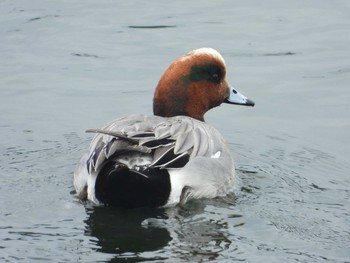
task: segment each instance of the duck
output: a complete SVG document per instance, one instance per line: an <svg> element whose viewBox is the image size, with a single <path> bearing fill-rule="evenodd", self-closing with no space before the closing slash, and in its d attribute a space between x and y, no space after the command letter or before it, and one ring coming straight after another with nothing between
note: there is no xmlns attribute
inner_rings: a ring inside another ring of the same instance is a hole
<svg viewBox="0 0 350 263"><path fill-rule="evenodd" d="M85 132L93 133L94 136L88 149L81 158L74 173L73 182L77 197L81 200L87 200L96 205L112 206L126 208L145 208L168 207L184 204L193 199L210 198L226 195L233 187L236 180L234 161L229 148L225 140L218 130L205 122L204 116L207 111L224 103L234 105L255 106L254 102L246 97L231 86L226 78L226 64L221 54L213 48L200 48L191 51L176 59L166 70L160 79L154 93L153 104L153 115L136 114L120 118L112 121L100 129L89 129Z"/></svg>

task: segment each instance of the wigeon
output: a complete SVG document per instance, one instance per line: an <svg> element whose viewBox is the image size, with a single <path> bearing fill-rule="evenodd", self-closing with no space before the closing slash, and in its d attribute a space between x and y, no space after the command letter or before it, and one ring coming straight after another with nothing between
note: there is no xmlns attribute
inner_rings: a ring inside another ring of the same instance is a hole
<svg viewBox="0 0 350 263"><path fill-rule="evenodd" d="M254 102L248 99L233 88L226 79L226 67L223 57L215 50L211 48L201 48L192 51L175 60L165 72L159 81L154 94L153 105L154 116L133 115L112 121L101 129L91 129L86 131L96 133L87 152L82 157L74 175L74 186L80 199L87 199L96 204L102 204L130 208L171 206L185 203L192 198L211 198L226 194L233 186L235 179L234 163L228 147L223 137L215 128L204 122L204 114L210 109L223 103L254 106Z"/></svg>

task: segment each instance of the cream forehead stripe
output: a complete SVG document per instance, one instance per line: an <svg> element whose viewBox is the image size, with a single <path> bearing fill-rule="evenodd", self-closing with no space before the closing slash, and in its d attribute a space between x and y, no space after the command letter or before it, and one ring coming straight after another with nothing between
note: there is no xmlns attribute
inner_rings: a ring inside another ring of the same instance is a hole
<svg viewBox="0 0 350 263"><path fill-rule="evenodd" d="M203 54L210 55L219 60L225 65L225 62L223 58L219 52L212 48L198 48L200 49L196 49L192 51L191 51L181 58L181 60L185 60L192 56L201 55Z"/></svg>

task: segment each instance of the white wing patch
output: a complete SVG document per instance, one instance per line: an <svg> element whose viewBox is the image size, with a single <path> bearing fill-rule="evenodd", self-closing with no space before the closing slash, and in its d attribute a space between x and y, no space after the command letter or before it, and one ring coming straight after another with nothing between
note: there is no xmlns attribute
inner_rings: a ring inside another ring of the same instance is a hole
<svg viewBox="0 0 350 263"><path fill-rule="evenodd" d="M211 158L217 159L218 158L221 156L221 151L217 151L216 153L211 156Z"/></svg>

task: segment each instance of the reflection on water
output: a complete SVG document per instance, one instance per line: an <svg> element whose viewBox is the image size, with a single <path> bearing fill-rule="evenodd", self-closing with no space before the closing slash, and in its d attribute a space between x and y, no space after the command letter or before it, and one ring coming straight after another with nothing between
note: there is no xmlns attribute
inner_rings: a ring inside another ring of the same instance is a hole
<svg viewBox="0 0 350 263"><path fill-rule="evenodd" d="M159 210L152 209L148 210L144 209L140 210L127 210L105 207L99 207L87 206L87 213L88 217L85 222L87 226L86 229L86 235L90 235L97 238L97 244L100 248L99 251L106 253L110 253L117 254L121 256L125 253L129 255L149 251L155 251L161 249L167 245L171 239L169 232L165 228L159 227L145 226L143 222L147 219L151 218L160 219L166 219L166 216L163 210L159 209Z"/></svg>
<svg viewBox="0 0 350 263"><path fill-rule="evenodd" d="M213 260L219 258L222 253L231 249L232 242L227 235L228 222L219 215L220 209L229 208L229 204L234 202L234 195L229 195L228 197L211 200L193 201L181 207L177 207L162 209L144 209L128 210L115 208L86 205L86 210L89 217L85 220L86 226L85 234L96 238L96 244L99 252L115 254L113 262L122 259L130 262L148 260L165 260L173 258L174 256L185 261L196 262L207 260ZM241 215L232 214L228 216L233 220L240 220ZM236 223L235 227L243 225L240 223ZM209 217L205 214L209 212ZM155 251L157 253L148 253Z"/></svg>

